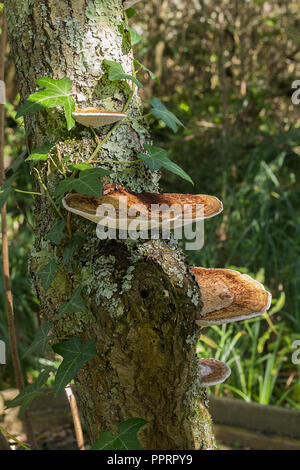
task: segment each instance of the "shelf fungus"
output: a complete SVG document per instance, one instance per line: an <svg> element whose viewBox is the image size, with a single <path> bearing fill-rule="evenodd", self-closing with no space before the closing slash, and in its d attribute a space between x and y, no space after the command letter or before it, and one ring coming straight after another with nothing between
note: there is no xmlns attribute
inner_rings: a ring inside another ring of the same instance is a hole
<svg viewBox="0 0 300 470"><path fill-rule="evenodd" d="M79 123L87 127L91 127L95 128L112 124L120 120L124 119L127 115L123 113L119 112L109 111L105 110L101 110L91 107L87 108L81 109L76 109L72 114L73 118Z"/></svg>
<svg viewBox="0 0 300 470"><path fill-rule="evenodd" d="M201 289L201 293L203 304L203 308L201 311L201 317L195 321L200 326L204 326L217 325L230 322L249 319L261 315L269 309L272 297L270 293L266 291L263 285L246 274L242 274L234 270L226 269L209 269L196 267L191 270L195 277Z"/></svg>
<svg viewBox="0 0 300 470"><path fill-rule="evenodd" d="M105 222L106 226L115 228L149 230L153 228L168 228L173 229L177 227L186 225L196 221L212 217L218 214L222 211L222 204L216 197L207 195L160 194L147 192L137 193L131 192L119 185L111 183L104 186L102 197L95 197L77 193L70 193L62 201L66 210L90 220L101 225Z"/></svg>
<svg viewBox="0 0 300 470"><path fill-rule="evenodd" d="M217 360L213 358L199 358L199 366L201 381L201 385L207 387L216 385L224 382L231 374L231 370L229 366L225 363L221 361Z"/></svg>

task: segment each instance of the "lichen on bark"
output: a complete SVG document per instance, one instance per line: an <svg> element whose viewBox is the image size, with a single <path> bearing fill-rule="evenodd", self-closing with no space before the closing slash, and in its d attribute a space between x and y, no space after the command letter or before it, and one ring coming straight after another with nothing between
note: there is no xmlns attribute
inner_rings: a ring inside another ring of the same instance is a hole
<svg viewBox="0 0 300 470"><path fill-rule="evenodd" d="M209 416L199 378L196 357L196 343L200 333L194 322L201 309L199 290L183 256L174 241L151 240L115 240L101 241L96 237L95 225L77 217L72 216L72 234L83 238L69 264L63 263L63 254L67 241L63 240L57 247L46 238L56 216L47 198L38 198L35 204L35 221L37 235L30 262L30 273L41 304L41 318L53 321L56 336L67 338L76 335L85 341L96 337L97 356L81 370L76 379L77 393L91 441L98 439L101 428L116 431L119 424L130 417L141 417L149 422L140 434L145 449L206 449L214 446ZM16 66L18 85L22 102L36 89L36 79L45 75L55 79L69 77L73 84L72 92L79 107L92 106L119 111L124 107L130 86L124 82L110 82L102 65L104 58L121 63L127 74L132 71L132 54L126 43L121 26L125 20L122 0L6 0L6 10L11 48ZM31 149L49 140L57 142L56 150L73 161L86 161L95 148L95 139L90 130L78 125L68 134L63 115L58 109L33 114L25 119L28 143ZM133 160L149 138L148 130L138 121L120 125L101 149L99 160ZM151 172L142 165L120 165L113 163L103 167L111 169L110 180L124 185L134 191L158 191L158 172ZM82 294L87 310L79 314L65 315L57 321L58 306L69 299L77 285L82 285ZM59 266L56 276L48 292L44 291L37 274L53 256ZM39 166L51 194L61 178L48 162ZM136 92L128 109L129 117L140 116L142 112L140 100ZM109 127L97 129L99 139L103 138Z"/></svg>

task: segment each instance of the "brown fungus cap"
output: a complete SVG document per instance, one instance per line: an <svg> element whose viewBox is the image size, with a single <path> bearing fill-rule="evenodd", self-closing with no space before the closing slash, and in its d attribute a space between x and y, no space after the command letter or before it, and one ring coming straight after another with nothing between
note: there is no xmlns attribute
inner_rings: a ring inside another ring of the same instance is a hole
<svg viewBox="0 0 300 470"><path fill-rule="evenodd" d="M201 379L201 386L213 386L224 382L231 374L231 370L229 366L223 362L212 358L199 358L199 368Z"/></svg>
<svg viewBox="0 0 300 470"><path fill-rule="evenodd" d="M237 271L228 269L211 269L196 267L191 269L201 289L201 295L203 303L203 308L201 312L201 317L195 322L201 326L207 326L233 322L234 321L244 320L261 315L270 307L272 297L270 293L266 291L263 285L246 274L242 274Z"/></svg>
<svg viewBox="0 0 300 470"><path fill-rule="evenodd" d="M109 125L114 123L125 118L127 115L123 113L105 110L101 110L93 107L81 109L76 109L72 114L73 118L79 123L87 127L91 127L96 128L102 126Z"/></svg>
<svg viewBox="0 0 300 470"><path fill-rule="evenodd" d="M204 211L201 218L209 218L216 215L222 211L222 204L216 197L207 195L162 194L145 192L141 193L134 193L119 185L112 183L104 186L102 197L95 197L77 193L72 193L66 196L63 200L63 205L67 210L99 224L104 217L97 214L97 208L104 204L110 204L115 208L117 220L126 217L130 221L139 217L149 221L151 217L157 219L158 223L171 222L170 225L177 223L181 218L185 205L189 205L187 210L184 213L185 220L179 223L183 224L188 220L190 223L196 220L198 215L196 209L196 204L202 204ZM126 198L126 206L122 205Z"/></svg>

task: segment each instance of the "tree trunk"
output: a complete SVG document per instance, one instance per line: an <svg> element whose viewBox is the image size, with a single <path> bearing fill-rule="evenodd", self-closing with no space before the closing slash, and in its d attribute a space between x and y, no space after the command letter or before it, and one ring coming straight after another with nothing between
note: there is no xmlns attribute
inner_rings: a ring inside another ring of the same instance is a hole
<svg viewBox="0 0 300 470"><path fill-rule="evenodd" d="M30 271L41 306L41 318L53 322L55 336L67 339L75 335L86 341L96 337L97 357L81 369L76 379L80 407L92 442L99 438L100 428L115 432L121 422L131 417L145 418L149 423L140 431L140 439L145 449L206 449L214 446L209 417L205 403L205 393L200 386L195 349L199 334L195 320L201 308L199 290L183 256L173 241L119 240L101 241L96 237L95 224L73 215L71 221L72 234L84 237L72 259L66 266L62 259L66 239L56 246L46 238L56 215L47 198L42 197L35 200L35 223L37 235L30 262ZM124 11L120 0L6 0L6 9L10 42L16 67L19 92L23 102L36 88L35 79L46 76L56 79L68 77L72 80L74 97L80 107L92 106L104 109L121 111L127 99L128 85L124 82L110 82L102 67L103 58L121 63L127 74L132 72L132 54L127 34L123 32ZM75 162L86 161L95 148L95 139L89 129L78 125L68 134L63 115L59 110L49 110L30 115L25 120L29 148L33 149L48 140L57 140L56 151ZM148 130L138 120L118 126L101 150L98 159L120 161L134 159L148 138ZM159 175L148 170L142 165L120 165L112 163L102 167L111 169L109 180L123 185L134 191L157 191ZM60 320L55 320L60 305L68 300L79 283L84 286L82 292L87 309L85 313L64 315ZM49 290L44 292L37 274L54 256L59 268ZM42 162L40 170L51 194L61 178L51 164ZM142 109L136 92L128 110L129 117L140 116ZM109 128L103 127L97 133L101 139ZM34 180L36 188L40 184Z"/></svg>

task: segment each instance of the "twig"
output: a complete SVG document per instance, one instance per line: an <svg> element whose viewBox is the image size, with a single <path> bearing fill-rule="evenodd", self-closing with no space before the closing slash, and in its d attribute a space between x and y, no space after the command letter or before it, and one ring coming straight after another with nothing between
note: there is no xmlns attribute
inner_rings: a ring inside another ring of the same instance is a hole
<svg viewBox="0 0 300 470"><path fill-rule="evenodd" d="M12 358L15 379L17 387L20 391L24 388L24 384L17 347L17 343L14 318L14 311L13 302L10 279L9 256L8 247L7 224L7 219L6 204L4 204L1 209L1 213L2 245L2 257L5 296L8 324L8 328L11 354ZM0 105L0 185L4 184L5 180L4 155L4 105ZM6 40L6 23L4 14L3 12L2 21L2 31L0 45L0 80L4 81L4 64ZM28 413L25 413L24 417L27 436L33 447L36 446L34 434L29 417Z"/></svg>
<svg viewBox="0 0 300 470"><path fill-rule="evenodd" d="M13 435L11 434L7 431L1 426L0 427L0 432L6 435L15 442L26 450L31 450L31 449L19 440Z"/></svg>
<svg viewBox="0 0 300 470"><path fill-rule="evenodd" d="M82 430L80 418L76 400L75 395L74 395L70 385L68 385L65 389L66 394L69 402L72 416L74 425L75 432L77 443L79 450L85 450L84 442L84 438Z"/></svg>

